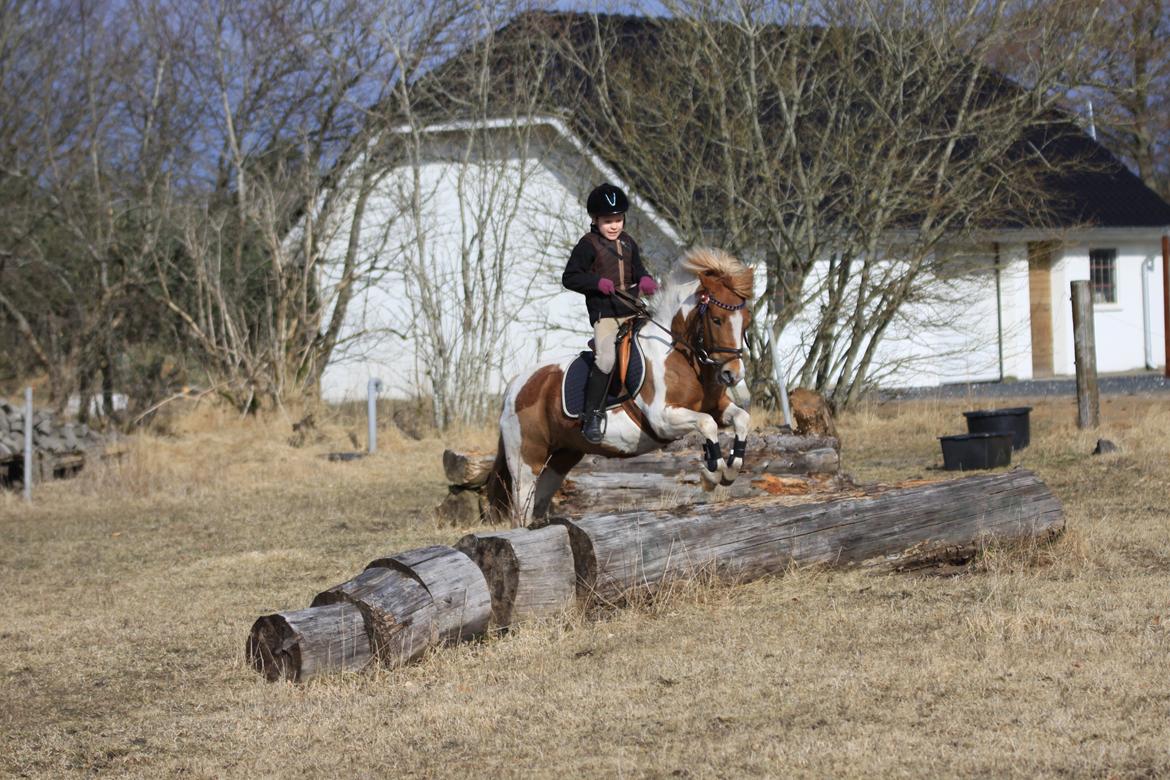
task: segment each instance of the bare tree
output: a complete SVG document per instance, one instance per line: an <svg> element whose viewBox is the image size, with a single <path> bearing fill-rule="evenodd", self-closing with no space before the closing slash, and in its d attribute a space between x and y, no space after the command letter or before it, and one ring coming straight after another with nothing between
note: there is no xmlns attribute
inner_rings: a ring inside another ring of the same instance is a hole
<svg viewBox="0 0 1170 780"><path fill-rule="evenodd" d="M402 293L393 332L406 335L414 374L423 381L419 390L431 400L433 422L439 427L483 419L495 404L489 390L499 379L516 345L507 344L506 334L529 315L530 289L539 271L521 251L530 251L530 179L536 169L544 53L511 42L506 46L497 45L496 30L515 13L515 5L502 4L467 20L464 39L474 42L433 73L413 84L401 83L388 105L401 121L385 141L401 147L400 165L388 181L391 209L402 216L390 230L397 233L399 263L387 282ZM502 80L501 76L518 71L526 75L524 79ZM370 215L386 223L386 214Z"/></svg>
<svg viewBox="0 0 1170 780"><path fill-rule="evenodd" d="M147 261L157 250L165 235L157 196L166 174L167 151L159 140L160 118L167 113L158 88L166 78L165 64L145 58L130 33L133 12L122 4L97 1L79 4L5 3L0 9L3 42L0 46L0 81L4 83L0 143L0 187L5 197L5 215L0 224L0 313L17 326L31 364L47 375L51 399L60 408L75 391L81 390L83 416L91 394L100 395L108 412L114 386L121 382L120 355L141 336L134 327L145 314L140 299Z"/></svg>
<svg viewBox="0 0 1170 780"><path fill-rule="evenodd" d="M378 131L377 113L451 44L451 31L470 6L456 1L421 5L396 2L286 2L263 4L211 1L201 4L178 4L169 11L187 20L186 80L181 99L206 117L196 146L201 154L214 153L205 197L188 199L177 223L180 252L159 258L156 277L161 300L183 325L184 334L222 378L226 389L243 409L315 392L320 375L338 344L349 303L361 286L373 283L385 269L383 256L363 250L363 213L378 175L398 151L370 146ZM159 35L158 47L169 49L176 41Z"/></svg>
<svg viewBox="0 0 1170 780"><path fill-rule="evenodd" d="M988 225L1026 222L1040 227L1047 218L1043 184L1052 166L1040 149L1075 128L1060 111L1059 99L1082 63L1078 43L1094 16L1083 4L929 3L900 0L782 5L744 0L667 3L672 18L634 22L618 17L569 18L549 40L577 77L565 80L565 92L578 94L578 125L594 144L619 160L646 196L675 218L687 241L708 240L766 265L767 274L752 340L758 348L778 337L800 311L816 310L806 356L798 370L801 382L827 393L840 405L852 401L871 378L883 339L906 305L946 289L949 244L965 243ZM1005 20L1010 4L1014 21L1027 17L1038 27L1026 81L1011 81L987 66L988 56L1015 31ZM756 349L755 383L760 390L771 373L767 349Z"/></svg>
<svg viewBox="0 0 1170 780"><path fill-rule="evenodd" d="M1165 197L1170 197L1170 165L1166 163L1167 140L1170 136L1170 57L1166 52L1165 40L1170 32L1170 5L1163 0L1118 0L1108 3L1085 0L1084 5L1094 10L1098 17L1090 31L1077 31L1074 44L1085 60L1085 66L1068 93L1068 99L1086 119L1091 102L1094 124L1103 142L1130 164L1147 185ZM1003 41L994 61L1007 72L1028 71L1031 59L1032 20L1028 14L1037 10L1025 6L1019 19L1014 12L1009 19L1017 34L1014 39Z"/></svg>

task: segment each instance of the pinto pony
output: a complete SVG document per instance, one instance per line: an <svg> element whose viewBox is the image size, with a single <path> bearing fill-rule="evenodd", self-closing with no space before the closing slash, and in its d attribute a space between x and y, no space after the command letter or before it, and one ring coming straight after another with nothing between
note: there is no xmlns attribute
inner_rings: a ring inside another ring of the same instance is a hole
<svg viewBox="0 0 1170 780"><path fill-rule="evenodd" d="M562 380L571 360L537 366L515 377L507 386L500 421L500 440L489 488L491 507L496 514L510 515L516 526L547 514L552 498L569 472L586 453L614 457L631 457L657 449L696 430L704 437L701 483L706 490L733 483L743 463L750 415L730 399L728 390L743 379L743 337L749 323L753 281L752 271L727 252L697 247L684 254L673 266L656 299L651 321L642 325L636 336L644 357L644 382L635 398L607 411L604 439L595 446L584 439L578 421L566 415L562 405ZM735 442L725 461L720 450L718 431L721 424L734 426Z"/></svg>

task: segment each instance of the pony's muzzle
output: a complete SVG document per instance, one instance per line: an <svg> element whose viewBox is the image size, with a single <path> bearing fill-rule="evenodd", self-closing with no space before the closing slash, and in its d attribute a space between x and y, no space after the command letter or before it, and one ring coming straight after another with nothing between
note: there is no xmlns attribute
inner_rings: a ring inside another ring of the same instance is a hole
<svg viewBox="0 0 1170 780"><path fill-rule="evenodd" d="M718 376L718 380L720 384L727 387L731 387L739 383L742 379L741 372L737 371L734 372L726 368L721 370Z"/></svg>

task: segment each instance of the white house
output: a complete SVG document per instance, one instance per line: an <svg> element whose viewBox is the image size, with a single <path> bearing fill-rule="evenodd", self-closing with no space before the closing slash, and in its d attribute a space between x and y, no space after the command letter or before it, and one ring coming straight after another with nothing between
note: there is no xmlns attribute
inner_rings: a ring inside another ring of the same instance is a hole
<svg viewBox="0 0 1170 780"><path fill-rule="evenodd" d="M641 245L649 267L661 272L682 250L677 229L625 180L620 166L600 156L557 117L532 114L522 119L445 123L407 130L420 139L415 156L384 172L369 200L362 220L362 251L367 258L385 258L381 280L359 291L347 310L346 338L323 375L322 394L331 401L363 396L369 377L381 378L392 395L440 396L451 412L465 411L526 366L583 350L590 333L583 300L559 285L570 248L589 227L583 201L590 188L606 179L630 191L632 205L627 228ZM1160 238L1170 232L1170 207L1127 170L1085 177L1069 195L1076 216L1067 228L1041 232L1015 227L987 231L975 246L964 249L973 270L952 286L946 303L908 305L880 343L872 376L888 387L1070 375L1074 372L1069 282L1084 278L1094 283L1098 371L1121 373L1165 364L1163 263ZM789 372L803 360L814 318L808 311L787 326L779 344ZM805 284L811 290L826 268L820 263ZM330 251L340 257L344 250L340 237ZM1081 142L1106 155L1087 135Z"/></svg>

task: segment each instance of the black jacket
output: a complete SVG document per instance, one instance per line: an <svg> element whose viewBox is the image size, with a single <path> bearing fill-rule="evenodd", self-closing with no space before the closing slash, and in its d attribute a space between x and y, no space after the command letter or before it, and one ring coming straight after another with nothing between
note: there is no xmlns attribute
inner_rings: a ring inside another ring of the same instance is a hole
<svg viewBox="0 0 1170 780"><path fill-rule="evenodd" d="M610 278L617 288L636 296L636 288L641 278L647 274L642 262L638 246L632 237L623 231L615 243L602 238L595 225L589 233L583 236L574 247L562 276L562 283L568 289L584 294L591 324L604 317L628 317L636 312L616 296L607 296L596 288L601 278Z"/></svg>

